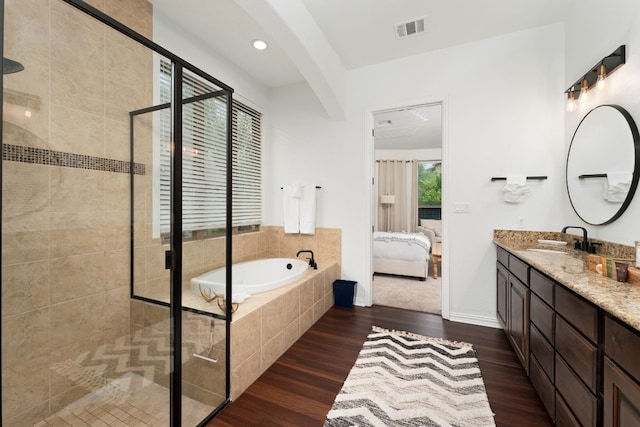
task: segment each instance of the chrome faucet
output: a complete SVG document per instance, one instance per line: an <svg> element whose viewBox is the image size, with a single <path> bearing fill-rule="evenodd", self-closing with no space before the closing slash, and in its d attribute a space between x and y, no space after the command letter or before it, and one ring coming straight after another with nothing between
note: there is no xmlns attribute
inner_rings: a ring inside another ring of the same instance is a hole
<svg viewBox="0 0 640 427"><path fill-rule="evenodd" d="M314 259L314 256L313 251L309 250L301 250L297 252L296 257L300 257L298 256L302 253L310 253L311 257L307 259L309 259L309 266L314 269L317 269L317 265Z"/></svg>
<svg viewBox="0 0 640 427"><path fill-rule="evenodd" d="M580 249L587 252L589 251L589 245L587 231L584 227L576 226L566 226L562 228L562 233L566 233L566 230L570 228L579 229L581 229L583 233L583 240L581 243L579 241L576 243L580 243L580 248L576 246L576 250L577 249Z"/></svg>

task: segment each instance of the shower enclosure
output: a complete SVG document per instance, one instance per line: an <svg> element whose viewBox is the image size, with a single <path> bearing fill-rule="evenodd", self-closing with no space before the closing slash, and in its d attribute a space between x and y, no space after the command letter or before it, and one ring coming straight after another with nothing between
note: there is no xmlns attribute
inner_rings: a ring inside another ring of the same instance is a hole
<svg viewBox="0 0 640 427"><path fill-rule="evenodd" d="M149 1L1 0L3 22L3 56L21 65L1 77L3 102L2 123L2 425L69 425L119 422L128 425L202 425L228 402L230 306L211 304L189 290L189 278L231 263L231 157L232 89L152 42L152 7ZM227 276L227 295L232 290Z"/></svg>

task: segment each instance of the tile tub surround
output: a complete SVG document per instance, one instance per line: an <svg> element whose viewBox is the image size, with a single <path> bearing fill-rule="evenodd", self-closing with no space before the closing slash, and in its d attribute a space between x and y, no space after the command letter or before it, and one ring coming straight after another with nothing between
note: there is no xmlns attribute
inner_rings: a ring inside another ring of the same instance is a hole
<svg viewBox="0 0 640 427"><path fill-rule="evenodd" d="M494 243L506 250L604 310L619 320L640 331L640 286L635 285L610 279L588 269L585 260L587 253L571 249L566 250L567 254L561 255L530 251L525 249L539 247L537 239L551 239L560 240L564 233L497 230L494 233ZM627 247L632 249L632 259L635 255L633 248L608 242L608 247L618 247L614 253L616 257L622 255L621 257L628 255Z"/></svg>
<svg viewBox="0 0 640 427"><path fill-rule="evenodd" d="M271 291L255 295L240 305L238 311L234 313L231 325L231 400L236 399L321 317L334 305L332 284L339 276L339 267L337 262L308 272L306 276L294 283Z"/></svg>
<svg viewBox="0 0 640 427"><path fill-rule="evenodd" d="M292 235L284 233L283 227L275 226L262 226L260 232L232 235L232 262L237 263L265 258L295 258L298 251L302 249L309 249L313 251L315 260L320 267L341 263L341 230L336 228L316 228L316 235ZM141 231L144 225L134 226L134 236L141 236L134 239L134 294L168 303L169 297L169 276L164 264L164 255L169 245L161 245L160 239L144 238L151 235L151 223L146 225L146 232ZM191 278L225 266L225 237L219 237L188 242L184 243L183 264L183 286L188 289ZM307 257L308 253L300 256Z"/></svg>
<svg viewBox="0 0 640 427"><path fill-rule="evenodd" d="M337 262L314 270L310 268L304 277L288 285L266 292L253 295L239 306L233 317L231 329L231 399L235 399L251 384L310 327L333 305L332 283L339 277L340 269ZM222 402L224 382L224 363L224 322L216 321L215 344L211 356L220 360L217 365L191 357L195 349L199 352L207 351L209 343L209 317L192 313L184 312L183 317L184 332L183 352L184 362L183 367L185 395L215 406ZM158 340L168 343L168 308L134 299L131 303L131 339L133 343ZM134 369L151 365L155 368L144 370L146 378L164 386L168 386L168 372L166 363L158 363L157 351L142 352L151 355L151 362L131 355L131 364ZM222 314L216 302L207 303L203 298L192 293L187 282L183 290L183 302L184 306L207 312Z"/></svg>

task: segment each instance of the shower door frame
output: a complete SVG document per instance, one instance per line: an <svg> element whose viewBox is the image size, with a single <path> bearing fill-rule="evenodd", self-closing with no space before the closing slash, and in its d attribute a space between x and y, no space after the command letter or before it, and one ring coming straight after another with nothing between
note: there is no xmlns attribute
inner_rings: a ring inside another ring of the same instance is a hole
<svg viewBox="0 0 640 427"><path fill-rule="evenodd" d="M170 299L170 344L171 348L170 367L170 426L181 426L182 417L182 295L182 135L182 76L185 69L214 84L227 94L227 144L226 163L227 167L226 186L226 223L225 262L227 267L226 286L227 295L231 295L231 278L230 269L232 257L232 147L231 143L232 129L232 113L231 109L233 89L210 75L116 20L81 0L61 0L66 3L126 36L158 54L170 60L172 64L172 91L171 106L172 118L171 127L173 146L171 160L172 164L171 185L171 234L170 249L167 253L167 267L170 271L171 292ZM200 425L204 425L221 409L229 402L230 380L230 342L231 304L227 304L225 317L226 327L226 391L225 401L210 414ZM4 54L4 1L0 0L0 13L3 17L0 21L0 52ZM0 162L0 184L2 184L2 162ZM130 167L134 171L134 162L131 156ZM0 86L4 87L3 78L0 74ZM4 129L0 121L0 133ZM0 387L0 399L2 396L2 387ZM4 98L0 92L0 102ZM133 234L131 240L133 246Z"/></svg>

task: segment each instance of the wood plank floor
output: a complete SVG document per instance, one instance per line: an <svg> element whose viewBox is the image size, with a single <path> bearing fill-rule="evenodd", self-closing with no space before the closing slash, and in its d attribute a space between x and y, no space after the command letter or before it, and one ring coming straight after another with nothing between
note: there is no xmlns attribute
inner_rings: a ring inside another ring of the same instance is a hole
<svg viewBox="0 0 640 427"><path fill-rule="evenodd" d="M286 353L235 401L222 410L207 426L322 426L326 415L352 366L372 325L390 329L409 331L423 335L473 343L476 351L491 407L494 412L497 426L540 427L553 425L518 361L502 330L445 321L439 316L381 306L374 306L370 308L357 307L350 309L334 307L298 340Z"/></svg>

